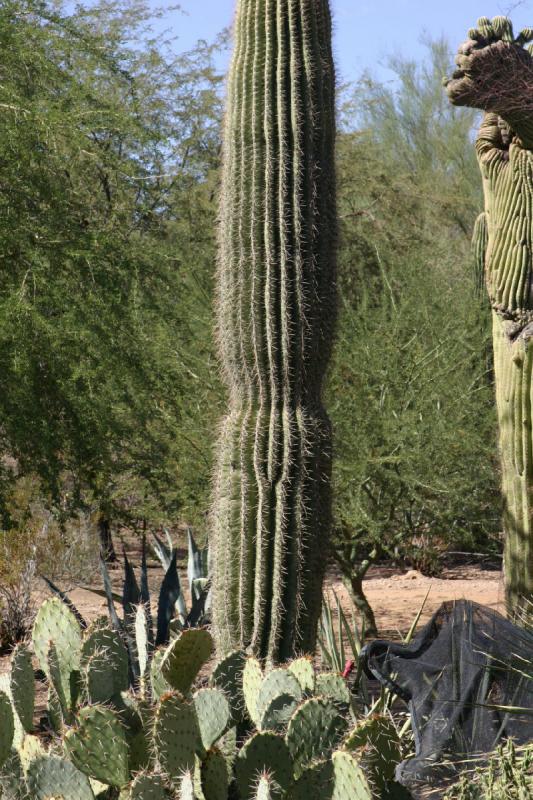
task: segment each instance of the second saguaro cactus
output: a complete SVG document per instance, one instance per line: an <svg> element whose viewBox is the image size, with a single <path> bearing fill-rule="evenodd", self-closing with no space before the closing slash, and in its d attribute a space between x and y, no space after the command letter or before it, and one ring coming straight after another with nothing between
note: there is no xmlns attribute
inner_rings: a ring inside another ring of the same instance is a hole
<svg viewBox="0 0 533 800"><path fill-rule="evenodd" d="M334 72L331 48L331 21L328 0L238 0L235 30L235 48L229 78L225 128L218 278L218 339L229 404L219 434L212 515L213 617L218 650L223 653L236 646L250 646L255 655L271 661L283 661L297 652L314 648L330 525L331 428L321 400L323 380L331 349L335 319L335 254L336 226L334 162Z"/></svg>
<svg viewBox="0 0 533 800"><path fill-rule="evenodd" d="M507 599L511 611L530 610L533 593L533 102L533 50L524 46L533 39L533 28L525 29L515 38L510 21L503 17L483 18L469 32L467 41L460 47L456 60L458 68L446 86L452 103L482 109L485 114L477 139L476 148L484 186L485 210L476 227L474 252L478 266L484 268L486 285L493 314L494 369L499 428L505 537L504 565Z"/></svg>

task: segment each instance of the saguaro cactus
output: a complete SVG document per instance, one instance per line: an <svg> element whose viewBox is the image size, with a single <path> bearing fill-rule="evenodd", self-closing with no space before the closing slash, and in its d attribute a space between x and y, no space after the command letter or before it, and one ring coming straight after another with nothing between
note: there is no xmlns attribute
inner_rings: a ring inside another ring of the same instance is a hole
<svg viewBox="0 0 533 800"><path fill-rule="evenodd" d="M469 31L469 39L460 47L456 61L459 68L447 83L448 95L453 103L485 110L476 145L484 185L486 230L485 277L493 314L494 366L499 424L504 506L505 550L504 558L507 598L511 609L518 610L525 600L533 599L533 442L532 425L533 401L533 56L524 45L533 38L533 30L527 29L515 39L510 21L503 17L481 18L476 28Z"/></svg>
<svg viewBox="0 0 533 800"><path fill-rule="evenodd" d="M331 23L328 0L240 0L237 8L234 54L229 76L224 145L218 281L218 341L229 399L218 443L212 519L214 628L219 653L237 646L250 646L257 656L275 661L314 647L330 525L331 428L321 401L323 378L331 351L335 314L335 251L336 229L334 162L334 73L331 49Z"/></svg>

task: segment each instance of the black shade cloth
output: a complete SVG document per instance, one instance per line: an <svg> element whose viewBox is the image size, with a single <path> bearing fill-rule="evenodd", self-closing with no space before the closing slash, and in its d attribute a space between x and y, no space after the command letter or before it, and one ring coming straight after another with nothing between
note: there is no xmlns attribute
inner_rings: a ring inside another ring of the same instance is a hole
<svg viewBox="0 0 533 800"><path fill-rule="evenodd" d="M465 768L472 768L472 761L482 760L499 743L511 737L517 744L526 744L533 740L533 715L516 710L525 708L533 711L533 633L515 625L493 610L469 601L444 603L408 646L377 639L366 645L361 654L364 670L409 704L416 749L415 756L401 763L397 768L396 779L405 786L412 788L421 784L440 783L447 778L452 779Z"/></svg>

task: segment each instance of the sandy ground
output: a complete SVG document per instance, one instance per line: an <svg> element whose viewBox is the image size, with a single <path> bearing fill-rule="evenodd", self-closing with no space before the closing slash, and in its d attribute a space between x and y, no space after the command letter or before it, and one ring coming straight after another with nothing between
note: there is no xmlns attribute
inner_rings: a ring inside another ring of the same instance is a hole
<svg viewBox="0 0 533 800"><path fill-rule="evenodd" d="M504 611L504 597L501 571L487 569L475 564L446 569L440 578L426 577L416 570L400 572L387 567L376 567L370 570L367 578L364 582L364 590L375 614L380 635L395 638L408 631L414 618L427 597L421 617L421 622L426 621L440 606L443 602L451 600L468 599L502 612ZM327 585L332 587L339 596L345 608L350 608L349 596L341 581L334 576L330 576Z"/></svg>
<svg viewBox="0 0 533 800"><path fill-rule="evenodd" d="M469 599L503 612L504 604L502 577L499 570L485 568L477 563L445 569L440 578L426 577L416 570L400 570L387 566L372 567L364 584L364 590L375 613L380 635L392 638L397 638L408 631L413 620L427 597L421 617L421 623L427 620L444 601L455 599ZM69 592L69 596L83 616L89 621L101 615L107 615L107 603L101 588L100 576L96 573L94 586L78 587ZM330 573L326 582L326 591L332 588L340 599L346 611L351 611L351 602L347 591L337 574ZM162 572L158 565L151 563L149 570L149 580L155 609ZM119 567L110 571L114 591L117 597L117 608L120 609L122 571ZM36 594L36 604L47 596L49 592L38 590ZM0 658L0 671L6 668L6 658ZM180 574L184 576L186 569L182 568Z"/></svg>

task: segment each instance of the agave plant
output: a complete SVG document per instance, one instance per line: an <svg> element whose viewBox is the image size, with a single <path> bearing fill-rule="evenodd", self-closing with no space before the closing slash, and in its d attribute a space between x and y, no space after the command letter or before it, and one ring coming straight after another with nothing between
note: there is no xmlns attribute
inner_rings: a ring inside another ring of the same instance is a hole
<svg viewBox="0 0 533 800"><path fill-rule="evenodd" d="M142 672L136 642L139 624L143 626L149 655L158 647L166 645L172 636L184 629L202 626L208 623L207 608L210 585L207 576L207 553L198 547L190 530L188 534L188 579L191 592L191 608L187 606L177 568L177 552L167 531L167 545L154 535L153 548L164 569L164 576L160 586L155 627L152 615L147 566L146 537L142 540L140 575L139 581L124 549L124 575L121 601L122 609L122 619L117 612L115 602L119 599L113 591L110 576L104 559L100 557L100 566L111 625L121 637L127 649L129 666L130 686L136 685ZM74 615L83 631L88 628L87 622L68 596L49 579L43 575L44 580L55 595L59 597ZM143 613L138 613L140 607Z"/></svg>

